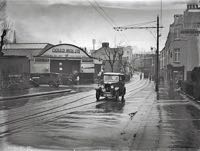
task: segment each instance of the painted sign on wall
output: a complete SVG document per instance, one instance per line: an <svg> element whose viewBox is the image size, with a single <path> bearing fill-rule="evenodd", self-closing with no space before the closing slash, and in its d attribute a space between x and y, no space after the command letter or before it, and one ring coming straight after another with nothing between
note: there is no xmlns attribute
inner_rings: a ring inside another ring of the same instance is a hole
<svg viewBox="0 0 200 151"><path fill-rule="evenodd" d="M83 57L87 57L87 56L81 49L77 47L72 45L62 44L60 45L58 45L51 48L44 53L43 56L58 57L79 57L77 58Z"/></svg>
<svg viewBox="0 0 200 151"><path fill-rule="evenodd" d="M95 71L94 67L94 63L92 62L82 62L81 65L81 72L84 73L94 73Z"/></svg>

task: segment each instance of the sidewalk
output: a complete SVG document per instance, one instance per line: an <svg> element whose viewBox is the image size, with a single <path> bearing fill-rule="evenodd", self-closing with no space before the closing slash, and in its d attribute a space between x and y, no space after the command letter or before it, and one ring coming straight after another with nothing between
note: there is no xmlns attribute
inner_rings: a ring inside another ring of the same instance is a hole
<svg viewBox="0 0 200 151"><path fill-rule="evenodd" d="M35 87L27 89L19 90L13 90L1 91L0 94L0 101L8 100L12 100L15 99L31 97L36 96L40 96L44 95L53 94L69 92L80 92L93 89L95 88L97 84L89 84L87 85L60 85L58 88L50 87L47 85L42 85L39 87Z"/></svg>
<svg viewBox="0 0 200 151"><path fill-rule="evenodd" d="M175 89L171 87L166 83L161 83L159 88L160 99L152 101L152 98L148 98L146 102L145 101L136 115L135 114L133 125L139 121L139 125L137 130L134 136L133 145L133 150L200 150L200 123L199 125L200 106L195 104L191 103L190 99L186 98L182 95ZM148 92L148 89L144 90Z"/></svg>
<svg viewBox="0 0 200 151"><path fill-rule="evenodd" d="M160 81L159 90L159 98L162 100L170 100L168 99L173 100L178 100L182 99L182 98L179 91L175 90L177 89L175 88L174 87L169 85L170 84L164 81L162 81L161 83Z"/></svg>

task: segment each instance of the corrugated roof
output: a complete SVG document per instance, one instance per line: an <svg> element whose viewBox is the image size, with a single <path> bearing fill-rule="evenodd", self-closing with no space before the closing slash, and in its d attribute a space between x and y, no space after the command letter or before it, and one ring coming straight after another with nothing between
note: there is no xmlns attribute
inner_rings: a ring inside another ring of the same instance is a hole
<svg viewBox="0 0 200 151"><path fill-rule="evenodd" d="M52 45L48 43L11 43L13 44L8 44L4 45L4 48L2 49L42 49L46 47L48 45Z"/></svg>
<svg viewBox="0 0 200 151"><path fill-rule="evenodd" d="M43 48L44 49L52 46L54 46L48 43L18 43L14 44L8 44L4 46L3 51L5 56L11 56L9 55L20 56L28 56L26 57L37 56L42 50L43 52Z"/></svg>

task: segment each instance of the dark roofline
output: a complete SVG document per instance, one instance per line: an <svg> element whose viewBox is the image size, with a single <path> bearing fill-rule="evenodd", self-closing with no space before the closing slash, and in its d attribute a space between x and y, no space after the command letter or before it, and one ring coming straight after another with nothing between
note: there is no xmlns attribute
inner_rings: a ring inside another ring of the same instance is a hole
<svg viewBox="0 0 200 151"><path fill-rule="evenodd" d="M18 42L16 43L6 43L9 44L48 44L53 45L49 43L29 43L21 42L23 43Z"/></svg>
<svg viewBox="0 0 200 151"><path fill-rule="evenodd" d="M5 55L0 57L1 59L12 58L29 58L26 56L22 56L10 55Z"/></svg>
<svg viewBox="0 0 200 151"><path fill-rule="evenodd" d="M71 44L56 44L58 45L53 45L47 49L45 49L42 51L37 55L35 56L41 56L42 55L47 51L52 48L57 46L66 45L75 47L79 49L83 52L90 58L97 59L91 56L86 52L84 51L85 50L75 45Z"/></svg>
<svg viewBox="0 0 200 151"><path fill-rule="evenodd" d="M16 45L20 44L18 45L23 44L44 44L47 45L43 48L42 49L46 48L49 44L50 45L52 46L52 44L48 43L6 43L9 44L16 44ZM3 48L3 50L10 50L8 49L17 50L27 50L27 49L27 48L9 48ZM32 50L39 50L42 48L29 48L28 49L29 49ZM6 45L5 44L5 46L6 46Z"/></svg>

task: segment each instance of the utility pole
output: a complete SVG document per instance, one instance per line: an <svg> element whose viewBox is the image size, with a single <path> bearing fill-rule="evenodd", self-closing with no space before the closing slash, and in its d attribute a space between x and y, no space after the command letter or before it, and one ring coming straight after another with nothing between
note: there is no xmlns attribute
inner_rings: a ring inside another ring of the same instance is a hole
<svg viewBox="0 0 200 151"><path fill-rule="evenodd" d="M160 37L159 32L159 16L157 16L157 42L156 57L156 89L155 87L157 94L157 100L159 100L159 35Z"/></svg>
<svg viewBox="0 0 200 151"><path fill-rule="evenodd" d="M155 69L156 75L155 84L156 82L155 90L157 94L157 100L159 100L159 35L160 37L159 33L159 29L164 27L161 26L160 28L159 23L159 16L157 16L157 26L145 26L147 27L141 26L142 27L138 26L127 26L115 27L113 28L117 31L120 31L130 29L157 29L157 44L155 64Z"/></svg>

